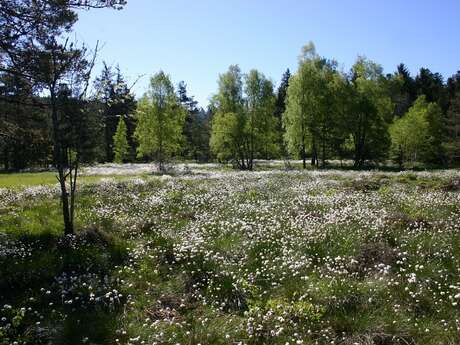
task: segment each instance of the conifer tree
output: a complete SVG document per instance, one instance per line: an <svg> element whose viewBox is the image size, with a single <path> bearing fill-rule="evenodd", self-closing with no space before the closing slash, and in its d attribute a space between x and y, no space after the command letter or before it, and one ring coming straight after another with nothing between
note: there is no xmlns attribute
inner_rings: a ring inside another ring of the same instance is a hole
<svg viewBox="0 0 460 345"><path fill-rule="evenodd" d="M446 115L445 122L445 130L444 147L446 151L447 157L450 165L457 166L460 164L460 89L452 99L449 109Z"/></svg>
<svg viewBox="0 0 460 345"><path fill-rule="evenodd" d="M121 118L120 116L118 124L117 129L113 138L114 146L114 161L117 163L122 163L129 157L130 147L128 143L127 136L127 129L126 124L122 116Z"/></svg>
<svg viewBox="0 0 460 345"><path fill-rule="evenodd" d="M109 162L114 160L114 144L113 139L119 121L118 120L121 115L124 119L127 129L127 139L131 148L134 148L133 134L135 125L134 120L132 115L136 106L136 102L133 94L127 84L118 66L114 70L104 62L103 69L100 76L96 79L94 84L96 91L96 100L100 103L99 114L102 127L104 132L102 140L103 144L105 160ZM130 151L128 158L133 159L136 153Z"/></svg>
<svg viewBox="0 0 460 345"><path fill-rule="evenodd" d="M282 117L286 109L286 103L287 91L289 84L289 80L291 76L291 72L288 68L283 74L280 84L278 88L277 92L274 115L276 120L277 140L281 156L284 158L287 154L287 152L283 138L284 134L284 130L282 124Z"/></svg>

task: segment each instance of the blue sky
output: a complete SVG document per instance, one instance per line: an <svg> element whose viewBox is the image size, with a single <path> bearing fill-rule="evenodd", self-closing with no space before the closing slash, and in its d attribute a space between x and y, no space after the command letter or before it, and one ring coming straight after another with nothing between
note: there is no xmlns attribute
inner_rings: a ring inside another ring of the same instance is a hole
<svg viewBox="0 0 460 345"><path fill-rule="evenodd" d="M119 64L122 71L131 82L139 75L146 74L133 88L137 96L141 96L147 87L150 76L161 69L168 73L175 83L184 80L187 84L190 95L194 95L202 106L206 106L210 95L216 92L218 74L226 71L230 64L239 64L244 73L255 67L277 83L287 67L295 72L301 47L310 40L314 42L320 55L336 59L345 70L349 69L358 55L364 55L382 65L386 73L393 72L399 62L404 62L414 74L421 67L427 67L448 77L460 69L460 25L459 20L460 0L382 0L378 1L364 0L278 0L128 0L128 4L122 11L102 10L83 11L75 28L76 38L92 47L98 39L103 45L95 72L98 73L103 59L110 65Z"/></svg>

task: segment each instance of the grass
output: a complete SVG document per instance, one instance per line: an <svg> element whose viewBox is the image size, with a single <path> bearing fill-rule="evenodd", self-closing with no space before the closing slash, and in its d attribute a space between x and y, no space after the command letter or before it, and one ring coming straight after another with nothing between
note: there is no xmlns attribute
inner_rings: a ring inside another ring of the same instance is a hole
<svg viewBox="0 0 460 345"><path fill-rule="evenodd" d="M455 171L399 174L384 172L278 171L270 167L269 171L249 173L222 172L217 177L202 175L151 177L134 180L123 177L100 183L98 175L80 186L77 202L77 235L71 239L63 237L57 194L25 194L14 186L12 197L0 203L0 343L53 344L248 344L459 344L460 284L458 277L460 257L460 195L453 182L458 176Z"/></svg>
<svg viewBox="0 0 460 345"><path fill-rule="evenodd" d="M21 173L0 173L0 188L20 189L33 186L46 186L58 184L57 175L55 172L23 172ZM81 175L78 180L79 183L95 183L100 181L103 179L109 179L122 180L132 178L130 175ZM144 177L147 175L142 175L140 176Z"/></svg>
<svg viewBox="0 0 460 345"><path fill-rule="evenodd" d="M14 188L30 186L39 185L48 185L57 183L56 174L52 172L40 172L36 173L0 173L0 188Z"/></svg>
<svg viewBox="0 0 460 345"><path fill-rule="evenodd" d="M92 303L91 293L100 294L107 291L106 285L109 281L113 287L117 285L112 276L115 268L127 260L126 244L99 231L87 230L79 233L75 238L67 239L46 232L39 234L19 234L9 237L10 245L14 243L16 251L7 256L0 256L0 292L0 298L2 315L9 323L3 322L0 331L0 344L9 344L15 341L26 344L37 344L48 342L55 344L82 344L82 332L98 343L111 344L114 340L115 324L114 317L118 312L120 304L119 299L115 302L108 301L102 305ZM50 329L45 336L43 330ZM31 323L39 327L30 327ZM83 276L86 283L81 282Z"/></svg>

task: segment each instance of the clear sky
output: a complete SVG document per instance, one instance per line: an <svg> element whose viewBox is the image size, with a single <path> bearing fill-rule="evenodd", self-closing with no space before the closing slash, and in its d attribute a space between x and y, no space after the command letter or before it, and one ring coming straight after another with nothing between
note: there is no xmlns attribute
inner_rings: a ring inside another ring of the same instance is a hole
<svg viewBox="0 0 460 345"><path fill-rule="evenodd" d="M99 62L105 61L110 65L118 65L131 83L139 75L146 74L133 89L137 96L141 96L146 89L150 76L161 69L168 73L175 83L184 80L187 84L190 95L194 95L202 106L206 106L210 95L216 92L218 74L226 71L230 64L239 64L244 73L255 67L278 84L283 72L288 68L295 72L301 47L310 40L314 42L320 55L336 59L345 70L349 69L358 55L363 55L383 65L385 73L393 72L399 62L404 62L414 75L420 67L427 67L447 78L460 69L460 0L455 0L289 0L130 0L123 11L95 10L81 12L79 21L75 27L77 39L93 47L98 39L104 46L99 56ZM99 73L100 63L94 72Z"/></svg>

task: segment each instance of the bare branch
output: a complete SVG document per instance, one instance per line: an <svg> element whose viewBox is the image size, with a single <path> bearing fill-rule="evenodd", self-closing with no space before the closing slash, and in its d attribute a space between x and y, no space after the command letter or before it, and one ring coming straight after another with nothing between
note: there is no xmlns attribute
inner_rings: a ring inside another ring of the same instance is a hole
<svg viewBox="0 0 460 345"><path fill-rule="evenodd" d="M130 87L128 87L128 89L131 93L131 89L136 85L138 81L146 75L147 74L142 74L140 75L139 75L135 81L134 81Z"/></svg>
<svg viewBox="0 0 460 345"><path fill-rule="evenodd" d="M98 52L99 52L99 40L98 42L97 40L96 45L92 58L92 59L88 68L88 70L85 76L85 85L83 89L83 90L79 96L79 98L80 100L87 96L86 95L89 86L91 73L94 67Z"/></svg>

